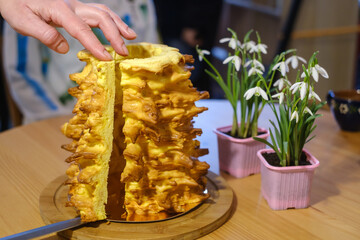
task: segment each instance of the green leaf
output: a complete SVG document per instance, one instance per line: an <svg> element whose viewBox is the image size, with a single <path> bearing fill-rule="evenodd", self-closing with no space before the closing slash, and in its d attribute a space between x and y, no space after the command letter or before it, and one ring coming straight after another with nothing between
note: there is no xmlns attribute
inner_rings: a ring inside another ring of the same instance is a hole
<svg viewBox="0 0 360 240"><path fill-rule="evenodd" d="M244 39L244 43L249 41L250 35L253 31L253 29L250 30L245 34Z"/></svg>
<svg viewBox="0 0 360 240"><path fill-rule="evenodd" d="M267 145L273 149L274 149L274 147L271 143L264 139L257 137L253 137L254 140L261 142Z"/></svg>
<svg viewBox="0 0 360 240"><path fill-rule="evenodd" d="M322 101L324 102L320 102L319 105L318 103L314 109L313 113L315 113L327 103L326 101Z"/></svg>
<svg viewBox="0 0 360 240"><path fill-rule="evenodd" d="M322 114L315 114L313 115L306 119L307 120L303 123L306 124L311 121L318 117L322 116Z"/></svg>
<svg viewBox="0 0 360 240"><path fill-rule="evenodd" d="M276 146L272 149L278 154L279 157L280 155L278 148L280 148L281 152L283 150L281 145L279 146L278 146L276 141L275 140L272 132L270 128L270 132L269 130L272 143Z"/></svg>
<svg viewBox="0 0 360 240"><path fill-rule="evenodd" d="M205 68L205 72L210 76L217 82L224 92L226 97L234 107L234 104L236 107L237 95L235 100L234 101L234 97L231 92L225 84L224 82L219 79L219 77L218 77L206 69Z"/></svg>
<svg viewBox="0 0 360 240"><path fill-rule="evenodd" d="M284 55L288 55L290 53L296 52L296 49L289 49L288 51L287 49L284 53Z"/></svg>
<svg viewBox="0 0 360 240"><path fill-rule="evenodd" d="M310 142L313 138L315 138L316 135L313 136L307 140L306 140L305 144L306 143Z"/></svg>
<svg viewBox="0 0 360 240"><path fill-rule="evenodd" d="M272 120L269 120L269 121L272 125L274 127L276 139L278 143L279 141L279 143L282 142L281 134L280 133L278 129Z"/></svg>
<svg viewBox="0 0 360 240"><path fill-rule="evenodd" d="M316 57L316 56L319 52L320 51L316 51L316 53L315 51L309 60L309 66L313 66L313 62L315 61Z"/></svg>

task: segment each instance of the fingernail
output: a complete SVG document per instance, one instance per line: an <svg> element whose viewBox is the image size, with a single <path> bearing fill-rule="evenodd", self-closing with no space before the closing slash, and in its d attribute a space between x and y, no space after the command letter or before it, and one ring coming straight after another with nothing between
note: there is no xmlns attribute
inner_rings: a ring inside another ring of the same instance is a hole
<svg viewBox="0 0 360 240"><path fill-rule="evenodd" d="M127 28L127 33L130 35L138 36L137 35L134 30L130 29L132 28Z"/></svg>
<svg viewBox="0 0 360 240"><path fill-rule="evenodd" d="M63 40L57 47L56 49L58 51L56 52L65 53L69 50L68 47L68 46Z"/></svg>
<svg viewBox="0 0 360 240"><path fill-rule="evenodd" d="M103 53L103 54L107 59L112 60L113 60L113 58L109 52L105 49Z"/></svg>
<svg viewBox="0 0 360 240"><path fill-rule="evenodd" d="M123 53L126 55L130 54L129 53L127 48L124 43L122 46Z"/></svg>

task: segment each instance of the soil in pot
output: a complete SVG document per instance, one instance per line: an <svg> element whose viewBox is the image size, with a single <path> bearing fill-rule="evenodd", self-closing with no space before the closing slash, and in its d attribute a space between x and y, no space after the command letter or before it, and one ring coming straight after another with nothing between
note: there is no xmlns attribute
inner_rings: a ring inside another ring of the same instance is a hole
<svg viewBox="0 0 360 240"><path fill-rule="evenodd" d="M282 167L280 164L280 160L277 155L276 153L264 153L262 154L265 159L271 166L278 167ZM302 153L299 162L299 166L311 165L311 164L307 159L306 155L303 151ZM293 161L292 161L290 166L295 166Z"/></svg>
<svg viewBox="0 0 360 240"><path fill-rule="evenodd" d="M231 135L231 131L226 131L228 132L221 132L229 136L239 139L245 139L245 138L237 136L233 136ZM267 133L263 131L260 132L259 133L258 131L257 136ZM245 137L248 138L250 137Z"/></svg>

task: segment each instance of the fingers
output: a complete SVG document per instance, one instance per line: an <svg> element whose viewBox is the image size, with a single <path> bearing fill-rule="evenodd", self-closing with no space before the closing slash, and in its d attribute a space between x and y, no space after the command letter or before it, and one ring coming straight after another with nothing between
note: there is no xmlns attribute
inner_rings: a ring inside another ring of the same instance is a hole
<svg viewBox="0 0 360 240"><path fill-rule="evenodd" d="M100 42L91 30L90 26L74 13L72 9L71 9L66 6L61 9L61 11L53 11L51 18L53 22L57 25L62 26L70 35L79 40L79 42L97 58L101 60L107 61L108 60L112 60L112 56L107 52L105 48Z"/></svg>
<svg viewBox="0 0 360 240"><path fill-rule="evenodd" d="M69 52L69 46L66 40L55 28L51 26L46 23L36 15L30 14L25 20L21 22L20 27L16 24L13 26L15 30L22 34L27 36L31 36L37 39L47 46L51 49L59 53L63 54Z"/></svg>
<svg viewBox="0 0 360 240"><path fill-rule="evenodd" d="M106 12L110 15L117 26L122 36L129 40L135 39L137 36L135 32L126 24L122 21L120 17L112 11L106 6L102 4L88 4L90 5L101 9Z"/></svg>
<svg viewBox="0 0 360 240"><path fill-rule="evenodd" d="M122 55L128 55L128 51L122 38L122 36L116 24L108 12L105 11L96 7L86 5L75 11L76 15L80 17L85 23L92 27L99 27L103 32L105 36L113 47L116 52Z"/></svg>
<svg viewBox="0 0 360 240"><path fill-rule="evenodd" d="M129 39L137 38L135 32L128 27L120 18L120 17L104 5L98 4L85 4L74 0L68 2L68 11L62 11L62 15L57 18L57 24L63 26L72 36L76 38L95 56L103 60L103 58L98 51L102 52L106 55L107 53L104 47L100 50L100 43L96 37L91 31L90 27L99 27L103 32L105 36L113 47L115 51L121 55L128 55L128 51L122 37ZM78 28L75 32L74 28Z"/></svg>

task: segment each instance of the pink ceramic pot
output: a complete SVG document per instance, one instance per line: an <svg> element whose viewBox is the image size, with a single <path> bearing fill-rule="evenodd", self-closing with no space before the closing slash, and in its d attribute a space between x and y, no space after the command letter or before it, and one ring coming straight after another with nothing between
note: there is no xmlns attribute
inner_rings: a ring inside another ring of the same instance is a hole
<svg viewBox="0 0 360 240"><path fill-rule="evenodd" d="M256 155L257 151L266 147L265 144L257 141L252 138L240 139L232 137L224 133L231 130L231 126L227 126L225 127L218 128L214 130L214 131L217 136L219 157L219 163L220 169L227 172L233 176L238 178L242 178L250 175L255 174L260 172L260 162ZM262 128L258 128L258 132L265 132L257 137L267 139L269 135L268 131Z"/></svg>
<svg viewBox="0 0 360 240"><path fill-rule="evenodd" d="M280 167L275 167L268 164L268 163L262 155L264 153L273 153L273 149L265 149L258 151L257 155L261 162L261 191L263 196L272 210L284 210L290 208L305 208L309 207L312 178L315 170L319 165L319 161L305 149L303 150L311 164L311 165L302 166Z"/></svg>

